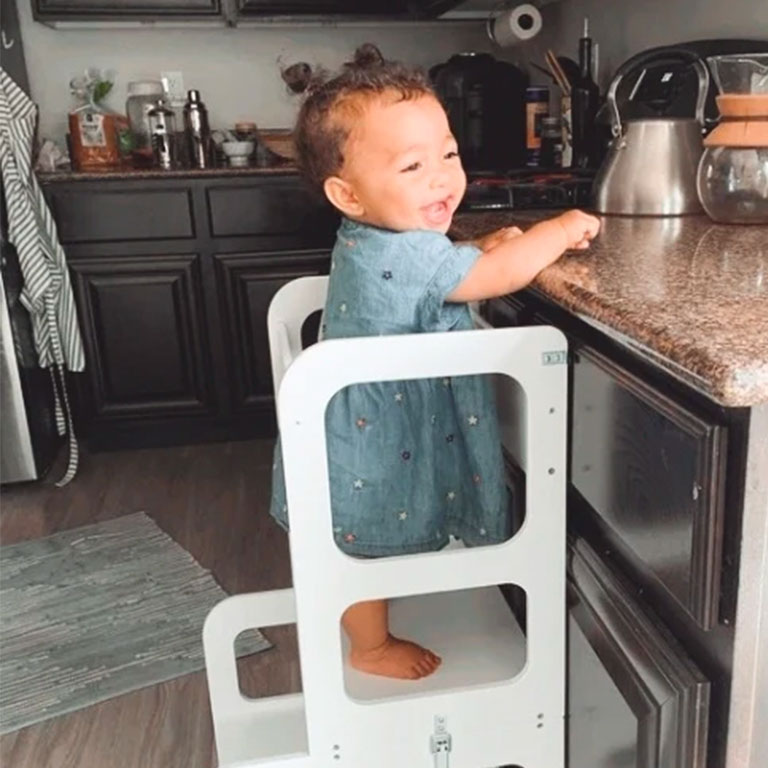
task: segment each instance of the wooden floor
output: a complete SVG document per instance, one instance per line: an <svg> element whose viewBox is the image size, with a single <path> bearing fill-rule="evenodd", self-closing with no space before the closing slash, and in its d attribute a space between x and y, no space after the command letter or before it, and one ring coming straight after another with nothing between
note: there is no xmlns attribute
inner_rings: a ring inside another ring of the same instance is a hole
<svg viewBox="0 0 768 768"><path fill-rule="evenodd" d="M229 594L287 587L291 580L286 536L268 516L272 448L271 441L242 442L84 455L78 477L65 489L56 489L51 482L4 487L0 495L0 542L8 544L143 510L209 571ZM210 768L216 764L205 675L203 671L138 691L0 737L0 766L7 768ZM278 627L265 632L276 648L239 661L242 691L254 696L300 690L300 679L294 627Z"/></svg>

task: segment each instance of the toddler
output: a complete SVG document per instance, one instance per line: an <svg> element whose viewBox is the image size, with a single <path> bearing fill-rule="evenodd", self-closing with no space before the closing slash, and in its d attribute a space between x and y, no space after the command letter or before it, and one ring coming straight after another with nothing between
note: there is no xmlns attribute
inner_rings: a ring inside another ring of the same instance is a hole
<svg viewBox="0 0 768 768"><path fill-rule="evenodd" d="M505 295L523 288L568 248L585 249L600 227L596 218L575 210L533 226L524 233L515 228L499 230L476 244L454 244L445 236L466 188L466 179L444 109L422 75L360 51L340 75L311 89L301 108L295 132L299 166L307 180L341 212L342 219L333 251L322 338L466 330L473 327L467 302ZM439 550L455 535L469 546L497 544L509 538L508 501L493 395L484 377L466 377L355 385L337 394L328 406L326 425L334 541L352 556L374 557ZM433 673L441 661L433 652L389 633L386 599L352 605L341 619L350 641L350 664L361 671L390 677L416 679ZM278 445L273 476L272 514L285 528L288 524L281 456Z"/></svg>

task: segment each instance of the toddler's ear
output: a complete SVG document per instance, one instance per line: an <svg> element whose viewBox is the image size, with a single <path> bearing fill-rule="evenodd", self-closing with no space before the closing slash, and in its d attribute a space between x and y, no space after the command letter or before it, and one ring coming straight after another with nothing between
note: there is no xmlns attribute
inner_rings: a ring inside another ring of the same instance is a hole
<svg viewBox="0 0 768 768"><path fill-rule="evenodd" d="M337 176L333 176L326 179L324 183L324 192L331 204L348 217L355 218L362 216L364 213L364 207L360 202L351 184Z"/></svg>

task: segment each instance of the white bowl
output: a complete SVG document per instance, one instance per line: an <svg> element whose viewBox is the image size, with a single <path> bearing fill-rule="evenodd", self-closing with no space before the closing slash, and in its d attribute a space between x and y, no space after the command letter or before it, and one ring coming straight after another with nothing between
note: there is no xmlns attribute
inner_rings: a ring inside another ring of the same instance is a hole
<svg viewBox="0 0 768 768"><path fill-rule="evenodd" d="M222 143L222 149L225 155L229 157L238 156L248 156L253 153L255 146L255 141L226 141Z"/></svg>
<svg viewBox="0 0 768 768"><path fill-rule="evenodd" d="M224 141L221 146L224 153L227 157L231 167L247 167L250 162L250 158L253 153L255 146L255 141Z"/></svg>

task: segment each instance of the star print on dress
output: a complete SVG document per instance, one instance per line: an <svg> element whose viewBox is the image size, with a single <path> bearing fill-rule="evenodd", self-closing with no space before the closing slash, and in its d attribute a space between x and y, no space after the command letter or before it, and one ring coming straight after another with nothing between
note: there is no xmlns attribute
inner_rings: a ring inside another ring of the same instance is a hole
<svg viewBox="0 0 768 768"><path fill-rule="evenodd" d="M340 312L344 313L347 311L347 307L346 303L342 303L339 307Z"/></svg>
<svg viewBox="0 0 768 768"><path fill-rule="evenodd" d="M390 280L392 277L392 272L388 270L386 270L382 272L382 278L385 280Z"/></svg>
<svg viewBox="0 0 768 768"><path fill-rule="evenodd" d="M443 386L448 387L450 387L451 383L451 379L447 377L445 378L443 378L442 381Z"/></svg>
<svg viewBox="0 0 768 768"><path fill-rule="evenodd" d="M353 484L354 489L358 490L363 488L364 484L363 480L361 479L356 479Z"/></svg>
<svg viewBox="0 0 768 768"><path fill-rule="evenodd" d="M401 456L405 461L409 460L411 458L411 454L409 451L405 450L406 451L402 451Z"/></svg>
<svg viewBox="0 0 768 768"><path fill-rule="evenodd" d="M404 398L404 397L403 393L399 392L397 392L394 396L395 401L398 402L403 402Z"/></svg>
<svg viewBox="0 0 768 768"><path fill-rule="evenodd" d="M430 420L433 425L436 423L437 416L434 414L432 415Z"/></svg>
<svg viewBox="0 0 768 768"><path fill-rule="evenodd" d="M403 521L407 519L408 515L407 511L403 510L401 510L398 515L399 519L399 520Z"/></svg>
<svg viewBox="0 0 768 768"><path fill-rule="evenodd" d="M367 420L366 419L361 417L356 420L356 426L361 429L364 429L367 424Z"/></svg>
<svg viewBox="0 0 768 768"><path fill-rule="evenodd" d="M447 443L452 443L454 440L455 436L452 434L448 434L445 439Z"/></svg>
<svg viewBox="0 0 768 768"><path fill-rule="evenodd" d="M344 535L344 541L348 543L352 543L356 540L356 536L351 533L347 533L349 534Z"/></svg>
<svg viewBox="0 0 768 768"><path fill-rule="evenodd" d="M456 493L453 491L449 491L446 495L447 502L448 501L453 501L456 497Z"/></svg>
<svg viewBox="0 0 768 768"><path fill-rule="evenodd" d="M467 423L471 426L475 426L477 425L479 420L477 416L475 415L470 415L467 419Z"/></svg>
<svg viewBox="0 0 768 768"><path fill-rule="evenodd" d="M479 484L481 481L481 476L478 474L474 474L472 478L472 479L475 484Z"/></svg>

